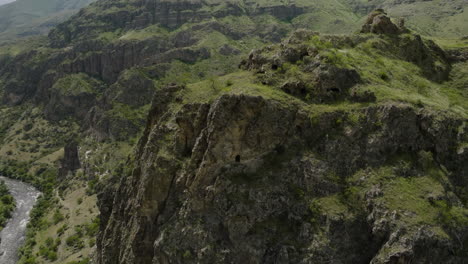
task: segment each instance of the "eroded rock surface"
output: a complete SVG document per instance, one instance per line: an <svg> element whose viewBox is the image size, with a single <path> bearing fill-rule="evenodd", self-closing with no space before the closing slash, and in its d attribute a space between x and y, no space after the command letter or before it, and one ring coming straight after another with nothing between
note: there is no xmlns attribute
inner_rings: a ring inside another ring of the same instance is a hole
<svg viewBox="0 0 468 264"><path fill-rule="evenodd" d="M422 180L432 165L445 167L450 173L442 189L452 195L434 192L438 199L456 204L460 201L452 186L467 186L466 152L457 152L457 137L461 136L459 129L466 122L456 117L418 109L402 104L390 104L365 108L356 113L333 112L321 115L312 121L303 109L283 106L277 102L257 97L241 95L223 95L211 104L187 104L174 113L162 104L155 104L145 133L131 166L117 187L114 198L101 199L100 206L103 212L102 231L99 241L99 263L323 263L332 261L338 263L408 263L409 259L419 262L442 261L450 263L463 263L463 255L453 254L453 248L462 249L453 238L441 236L435 227L439 224L408 223L414 216L411 208L403 205L397 209L385 202L390 196L392 181ZM463 239L468 235L466 228L460 227L458 235ZM351 124L354 114L360 115L357 123ZM379 170L391 170L382 176L378 176ZM423 197L416 202L430 203ZM407 159L402 157L407 154L413 157ZM421 161L426 156L428 165Z"/></svg>

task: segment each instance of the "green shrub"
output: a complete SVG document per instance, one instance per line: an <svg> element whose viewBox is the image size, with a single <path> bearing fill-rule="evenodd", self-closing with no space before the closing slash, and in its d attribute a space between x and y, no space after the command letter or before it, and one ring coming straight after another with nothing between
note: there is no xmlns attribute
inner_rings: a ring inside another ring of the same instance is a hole
<svg viewBox="0 0 468 264"><path fill-rule="evenodd" d="M90 259L88 258L86 258L80 261L74 261L66 263L67 264L88 264L90 263Z"/></svg>
<svg viewBox="0 0 468 264"><path fill-rule="evenodd" d="M64 225L57 230L57 235L59 236L63 235L66 230L67 230L68 226L66 224Z"/></svg>
<svg viewBox="0 0 468 264"><path fill-rule="evenodd" d="M85 227L86 235L92 237L96 236L99 230L100 220L98 217L96 217L89 223L85 225Z"/></svg>
<svg viewBox="0 0 468 264"><path fill-rule="evenodd" d="M7 187L3 181L1 181L0 184L0 230L4 227L8 219L10 218L15 206L14 198L11 196Z"/></svg>
<svg viewBox="0 0 468 264"><path fill-rule="evenodd" d="M44 258L50 261L54 261L58 259L57 253L58 247L61 243L60 239L58 239L54 240L54 239L50 237L48 238L47 238L43 245L40 246L38 254Z"/></svg>
<svg viewBox="0 0 468 264"><path fill-rule="evenodd" d="M56 210L53 216L53 220L54 224L58 224L60 222L64 220L64 217L62 213L57 209Z"/></svg>
<svg viewBox="0 0 468 264"><path fill-rule="evenodd" d="M66 239L66 245L73 248L77 249L81 249L85 246L81 236L77 234L74 234Z"/></svg>

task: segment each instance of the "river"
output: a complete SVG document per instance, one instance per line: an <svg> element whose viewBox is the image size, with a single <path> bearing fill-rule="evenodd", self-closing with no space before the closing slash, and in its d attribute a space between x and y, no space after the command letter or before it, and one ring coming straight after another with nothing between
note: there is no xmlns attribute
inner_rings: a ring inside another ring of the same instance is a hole
<svg viewBox="0 0 468 264"><path fill-rule="evenodd" d="M40 192L30 185L25 183L0 176L0 180L4 181L9 189L11 194L14 198L16 203L16 207L12 215L12 217L8 222L6 226L0 233L0 264L14 264L18 261L17 254L19 247L21 247L25 240L26 226L29 220L29 214L36 202Z"/></svg>

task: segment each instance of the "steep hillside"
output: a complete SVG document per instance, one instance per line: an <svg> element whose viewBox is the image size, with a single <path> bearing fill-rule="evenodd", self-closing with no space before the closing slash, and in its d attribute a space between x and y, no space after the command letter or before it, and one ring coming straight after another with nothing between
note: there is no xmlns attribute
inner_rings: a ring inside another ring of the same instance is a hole
<svg viewBox="0 0 468 264"><path fill-rule="evenodd" d="M467 162L467 85L459 87L448 81L451 67L448 55L435 44L394 25L395 34L340 36L322 36L309 31L298 31L280 45L271 46L252 52L242 64L243 71L191 85L170 85L156 93L146 129L136 151L122 172L114 175L110 182L121 182L100 194L101 235L98 241L98 263L420 263L464 263L468 257ZM378 14L372 28L392 28L381 24L384 16ZM467 66L466 61L455 65L452 74L457 75Z"/></svg>
<svg viewBox="0 0 468 264"><path fill-rule="evenodd" d="M468 19L467 2L462 0L422 1L398 1L390 0L368 1L353 0L309 1L296 0L287 2L300 8L307 7L308 12L301 15L292 22L298 27L307 27L321 32L336 33L352 33L359 25L358 21L367 15L367 13L376 8L384 8L393 17L407 19L409 27L425 35L455 38L468 35L465 25ZM24 37L47 33L51 28L63 21L83 7L89 4L92 0L42 1L20 0L0 7L0 42L8 41L18 37ZM177 23L176 19L183 19L183 14L181 18L172 17L173 21L157 21L164 18L151 9L160 9L159 5L163 6L165 1L161 1L156 4L133 1L128 2L120 1L99 1L103 3L82 13L87 20L74 19L76 24L79 20L80 26L71 31L76 31L91 26L96 30L97 21L107 21L103 24L99 24L98 28L105 26L111 28L113 14L117 15L113 28L132 27L141 27L150 23L160 22L165 23ZM238 9L236 12L246 11L252 14L267 9L280 15L285 19L296 18L294 11L275 11L275 5L282 4L282 1L246 1L232 0L226 1L216 0L214 1L192 1L190 5L194 8L198 5L204 5L203 10L190 20L199 19L205 15L212 16L218 16L225 12L229 13L231 8ZM125 25L126 20L133 20L134 25ZM118 15L123 15L122 19L118 19ZM190 12L185 14L191 16Z"/></svg>
<svg viewBox="0 0 468 264"><path fill-rule="evenodd" d="M49 35L0 46L0 173L34 183L44 194L35 210L20 263L110 263L307 263L315 261L319 263L404 263L408 260L462 263L466 260L467 240L467 128L467 40L439 39L448 27L421 32L432 34L438 44L415 33L424 23L416 16L403 14L398 6L426 5L436 13L434 6L445 1L274 1L171 1L122 1L98 0L51 30ZM387 6L395 16L393 22L380 10L367 17L367 11L379 6ZM453 13L443 13L438 19L452 17ZM462 34L466 27L462 27L451 36Z"/></svg>
<svg viewBox="0 0 468 264"><path fill-rule="evenodd" d="M18 0L16 1L0 7L0 43L21 37L27 37L47 33L51 28L67 19L81 8L92 2L92 0Z"/></svg>
<svg viewBox="0 0 468 264"><path fill-rule="evenodd" d="M317 2L317 9L272 3L258 6L254 12L235 4L223 14L214 15L217 10L224 10L225 4L221 2L197 4L198 12L207 15L177 24L171 28L166 25L146 22L138 26L116 24L136 20L139 13L149 9L140 2L121 9L116 1L101 1L92 5L50 33L50 39L38 38L33 41L3 46L0 51L0 94L2 98L2 114L0 139L2 143L0 154L2 160L0 170L4 174L33 182L44 190L48 190L34 213L26 245L21 252L21 263L66 263L76 261L87 262L95 250L93 234L85 231L87 227L96 225L96 191L101 189L99 183L122 168L122 164L144 128L153 92L176 80L180 83L192 83L236 71L241 60L251 49L275 42L286 36L295 27L293 19L307 12L322 13L325 2ZM165 16L177 16L188 6L172 2L165 2ZM78 140L79 148L64 148L70 140ZM135 11L127 21L121 10ZM80 156L80 163L67 159ZM327 2L330 9L335 6ZM80 164L79 170L74 164Z"/></svg>
<svg viewBox="0 0 468 264"><path fill-rule="evenodd" d="M55 29L49 35L51 44L38 42L39 48L15 57L14 51L6 50L2 62L5 66L0 72L3 83L3 103L10 105L16 105L32 100L45 105L45 115L47 119L57 121L72 117L79 121L89 132L100 139L122 139L134 136L143 126L147 108L155 87L174 81L174 77L183 82L192 82L231 72L236 69L242 55L259 46L278 41L296 27L297 19L307 14L321 14L326 11L341 12L336 3L315 2L309 5L270 3L262 5L249 4L245 7L236 2L214 2L209 5L203 2L157 2L156 7L138 1L121 3L114 1L98 1ZM141 69L131 69L137 66Z"/></svg>
<svg viewBox="0 0 468 264"><path fill-rule="evenodd" d="M278 0L270 1L211 0L206 2L200 0L175 2L170 0L154 1L109 1L104 0L98 2L90 8L83 10L72 19L62 24L50 34L54 46L62 46L74 41L86 39L97 36L104 31L109 32L143 28L154 23L170 29L175 29L186 23L195 23L210 19L219 19L232 16L237 17L245 15L253 17L268 15L284 22L290 22L294 25L302 22L307 19L314 19L320 23L308 24L315 29L323 31L332 31L336 33L345 32L351 29L354 24L352 22L358 19L349 8L341 4L339 0L326 1L322 0L316 1L291 1L286 3Z"/></svg>

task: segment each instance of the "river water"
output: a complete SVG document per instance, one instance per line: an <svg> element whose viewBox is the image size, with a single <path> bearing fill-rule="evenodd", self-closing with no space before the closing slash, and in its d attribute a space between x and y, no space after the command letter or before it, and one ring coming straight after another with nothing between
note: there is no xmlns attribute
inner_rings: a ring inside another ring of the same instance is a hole
<svg viewBox="0 0 468 264"><path fill-rule="evenodd" d="M18 248L24 243L25 239L26 226L29 220L29 214L36 202L40 192L30 185L25 183L0 176L0 180L5 182L16 202L16 208L6 226L0 233L0 264L15 264L18 260L17 255Z"/></svg>

